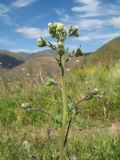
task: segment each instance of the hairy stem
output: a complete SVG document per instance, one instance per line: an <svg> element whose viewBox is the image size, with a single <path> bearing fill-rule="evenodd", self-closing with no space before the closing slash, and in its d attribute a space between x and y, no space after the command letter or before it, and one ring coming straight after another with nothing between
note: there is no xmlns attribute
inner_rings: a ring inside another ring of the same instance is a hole
<svg viewBox="0 0 120 160"><path fill-rule="evenodd" d="M62 126L60 136L60 160L65 160L65 152L64 139L66 130L67 118L67 104L66 95L65 80L64 72L64 68L63 63L61 67L62 79L62 92L63 106L63 111L62 115L63 113L62 119L63 117L62 122Z"/></svg>

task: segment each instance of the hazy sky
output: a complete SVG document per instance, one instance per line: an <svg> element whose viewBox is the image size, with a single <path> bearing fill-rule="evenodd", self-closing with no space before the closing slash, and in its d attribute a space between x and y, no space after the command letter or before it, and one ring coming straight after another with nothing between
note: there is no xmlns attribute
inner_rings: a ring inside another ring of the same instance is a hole
<svg viewBox="0 0 120 160"><path fill-rule="evenodd" d="M67 47L74 48L81 45L83 51L92 51L101 46L110 40L115 37L120 36L120 0L0 0L0 49L7 49L15 51L28 51L32 52L40 49L36 46L36 39L40 36L44 35L46 38L50 39L49 35L47 31L47 24L50 22L63 22L66 26L75 25L79 27L80 34L80 38L68 40L66 44Z"/></svg>

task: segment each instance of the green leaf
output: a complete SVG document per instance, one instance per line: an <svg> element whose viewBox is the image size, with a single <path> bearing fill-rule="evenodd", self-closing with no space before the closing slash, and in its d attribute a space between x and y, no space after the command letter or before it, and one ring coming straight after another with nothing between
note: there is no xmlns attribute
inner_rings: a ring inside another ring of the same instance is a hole
<svg viewBox="0 0 120 160"><path fill-rule="evenodd" d="M48 41L49 45L48 45L52 50L56 51L57 49L57 47Z"/></svg>
<svg viewBox="0 0 120 160"><path fill-rule="evenodd" d="M62 123L62 118L60 114L56 116L55 119L56 123L61 125Z"/></svg>

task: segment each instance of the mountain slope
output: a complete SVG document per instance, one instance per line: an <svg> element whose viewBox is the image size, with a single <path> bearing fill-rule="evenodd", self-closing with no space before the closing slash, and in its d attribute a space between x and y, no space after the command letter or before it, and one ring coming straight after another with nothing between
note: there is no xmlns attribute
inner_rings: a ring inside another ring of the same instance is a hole
<svg viewBox="0 0 120 160"><path fill-rule="evenodd" d="M54 58L57 54L56 53L49 50L45 50L45 51L36 52L36 53L29 54L29 57L27 57L26 61L22 62L22 63L17 65L14 63L17 66L15 67L9 71L10 76L13 77L20 79L27 78L27 79L30 78L36 77L36 76L41 79L42 76L44 80L47 77L58 77L59 73L60 75L59 69L56 62L55 62ZM106 44L105 45L94 52L90 54L86 54L85 56L81 57L75 57L68 63L67 67L70 68L77 65L77 67L80 67L86 64L94 66L93 65L99 66L97 65L104 65L108 66L112 65L116 63L120 60L120 37L118 37L114 39ZM9 60L11 61L10 58Z"/></svg>
<svg viewBox="0 0 120 160"><path fill-rule="evenodd" d="M5 50L0 50L0 64L3 69L8 69L6 70L11 69L25 62L25 60L27 56L26 54L28 53L22 53L24 52L18 53L12 52Z"/></svg>
<svg viewBox="0 0 120 160"><path fill-rule="evenodd" d="M41 81L47 77L54 77L54 75L58 75L59 74L59 70L55 61L53 57L36 57L38 58L30 59L24 63L16 67L9 71L9 75L14 78L20 80L27 80L25 79L29 80L29 79L31 80L36 79L40 81Z"/></svg>
<svg viewBox="0 0 120 160"><path fill-rule="evenodd" d="M91 64L97 64L101 63L99 64L111 65L115 63L119 60L120 60L120 37L118 37L114 39L109 42L100 48L98 49L94 52L92 53L94 54L90 54L87 59L88 59L88 63Z"/></svg>

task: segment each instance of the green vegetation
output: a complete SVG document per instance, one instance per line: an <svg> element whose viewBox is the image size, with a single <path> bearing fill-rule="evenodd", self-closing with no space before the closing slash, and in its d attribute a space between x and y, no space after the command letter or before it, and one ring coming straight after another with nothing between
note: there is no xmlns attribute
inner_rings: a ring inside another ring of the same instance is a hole
<svg viewBox="0 0 120 160"><path fill-rule="evenodd" d="M80 69L80 61L75 68L71 72L67 71L66 80L66 87L68 98L68 104L72 103L72 101L77 102L79 98L90 90L97 88L101 96L96 99L92 99L88 102L82 102L79 106L79 113L74 119L70 133L68 141L67 149L66 153L69 158L72 156L77 157L78 160L88 160L92 159L101 160L119 160L120 154L120 139L119 132L120 127L119 123L120 119L120 84L120 73L119 75L120 66L118 62L115 66L109 67L104 67L100 66ZM41 108L49 112L56 117L56 114L61 112L62 101L61 92L58 86L53 86L49 87L45 85L41 86L26 83L17 83L7 82L5 86L0 80L1 85L0 100L0 159L3 160L9 159L10 160L26 160L32 159L31 156L37 157L37 159L46 160L57 160L58 152L59 151L58 136L59 130L56 124L54 124L52 119L46 115L41 112L34 112L28 109L23 110L21 106L24 103L28 103L33 108ZM48 128L52 128L51 135L51 141L48 137Z"/></svg>
<svg viewBox="0 0 120 160"><path fill-rule="evenodd" d="M76 53L74 53L76 57L82 56L83 54L81 49L79 48L74 52Z"/></svg>
<svg viewBox="0 0 120 160"><path fill-rule="evenodd" d="M40 70L40 77L42 85L41 86L38 80L34 75L38 75L36 71L33 68L32 61L26 61L31 67L29 74L26 68L27 68L25 64L21 65L17 69L29 77L28 79L20 75L21 79L20 81L15 75L14 81L8 78L10 72L5 70L7 77L4 76L0 78L0 137L0 160L40 160L95 160L119 160L120 154L120 72L119 51L119 46L118 48L120 41L119 37L110 42L96 51L97 52L81 58L76 56L81 55L81 49L76 50L78 54L71 60L71 55L65 55L64 41L70 36L78 36L78 27L71 27L68 32L64 29L64 25L60 23L50 23L48 27L50 33L52 37L57 39L57 45L52 44L43 38L38 39L38 44L40 47L49 46L55 52L53 57L46 57L45 60L51 59L47 63L41 62L45 65L50 63L50 68L46 66L48 72L51 67L56 68L56 65L53 65L53 60L56 55L56 50L59 56L55 58L60 68L62 79L61 79L59 74L55 74L57 79L52 79L52 73L45 81L46 74L42 75ZM4 64L2 60L1 65L1 73L5 73L2 68ZM70 64L65 65L70 59ZM17 71L16 68L11 71ZM6 58L2 59L6 62ZM36 65L36 57L35 61Z"/></svg>

